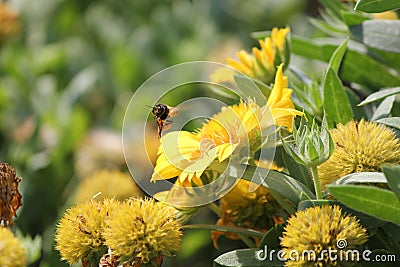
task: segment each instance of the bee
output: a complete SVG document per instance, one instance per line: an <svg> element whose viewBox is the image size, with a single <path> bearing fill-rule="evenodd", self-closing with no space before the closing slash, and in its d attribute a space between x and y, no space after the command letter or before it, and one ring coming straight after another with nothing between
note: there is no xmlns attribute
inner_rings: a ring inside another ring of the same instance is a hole
<svg viewBox="0 0 400 267"><path fill-rule="evenodd" d="M153 115L156 120L158 127L158 138L162 138L161 137L162 130L167 130L171 125L172 121L168 120L170 118L176 115L178 113L177 112L176 108L168 106L160 103L152 107L152 113Z"/></svg>

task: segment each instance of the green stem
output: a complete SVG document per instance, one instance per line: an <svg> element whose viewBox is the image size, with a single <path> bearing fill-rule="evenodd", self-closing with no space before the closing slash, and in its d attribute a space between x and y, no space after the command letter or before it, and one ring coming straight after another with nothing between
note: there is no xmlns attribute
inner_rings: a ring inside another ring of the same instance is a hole
<svg viewBox="0 0 400 267"><path fill-rule="evenodd" d="M247 236L246 235L238 234L238 235L245 244L250 248L255 248L257 247L255 243Z"/></svg>
<svg viewBox="0 0 400 267"><path fill-rule="evenodd" d="M214 203L211 203L207 206L219 217L223 216L222 215L221 209Z"/></svg>
<svg viewBox="0 0 400 267"><path fill-rule="evenodd" d="M322 199L322 192L319 178L317 166L314 166L310 167L313 178L315 190L316 195L318 200Z"/></svg>
<svg viewBox="0 0 400 267"><path fill-rule="evenodd" d="M269 188L269 190L271 194L278 203L290 214L294 214L296 211L280 194Z"/></svg>
<svg viewBox="0 0 400 267"><path fill-rule="evenodd" d="M182 228L187 229L200 229L213 230L223 232L228 232L246 236L253 236L261 238L264 236L264 233L251 229L242 228L236 227L232 227L222 226L207 224L191 224L189 225L183 225Z"/></svg>

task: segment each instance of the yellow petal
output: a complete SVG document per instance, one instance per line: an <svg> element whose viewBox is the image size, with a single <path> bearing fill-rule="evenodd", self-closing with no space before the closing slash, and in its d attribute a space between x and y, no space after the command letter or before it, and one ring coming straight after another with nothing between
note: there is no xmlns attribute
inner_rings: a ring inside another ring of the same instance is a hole
<svg viewBox="0 0 400 267"><path fill-rule="evenodd" d="M225 143L227 144L223 144L217 147L218 159L220 163L232 155L233 151L235 150L238 145L239 144L235 144Z"/></svg>

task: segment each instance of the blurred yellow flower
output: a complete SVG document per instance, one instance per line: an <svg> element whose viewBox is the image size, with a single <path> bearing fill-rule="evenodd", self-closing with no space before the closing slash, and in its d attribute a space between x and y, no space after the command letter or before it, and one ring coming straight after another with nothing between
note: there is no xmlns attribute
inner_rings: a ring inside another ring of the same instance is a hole
<svg viewBox="0 0 400 267"><path fill-rule="evenodd" d="M101 256L107 252L107 248L104 242L103 232L105 227L105 221L107 217L111 216L112 212L119 209L121 202L111 199L106 199L101 202L86 202L75 206L67 210L59 222L57 228L55 237L56 245L56 249L60 252L62 260L66 261L70 264L74 264L80 261L93 264L93 262L99 262Z"/></svg>
<svg viewBox="0 0 400 267"><path fill-rule="evenodd" d="M139 197L143 194L136 184L133 179L128 173L124 173L118 170L101 170L94 173L80 182L75 196L76 203L84 202L90 199L97 201L102 200L107 197L114 197L117 199L122 200L126 199L130 197ZM93 198L97 193L102 193L94 198Z"/></svg>
<svg viewBox="0 0 400 267"><path fill-rule="evenodd" d="M126 167L125 159L123 153L123 148L121 140L121 134L107 129L91 129L79 145L76 152L75 165L75 170L79 178L82 179L89 176L94 172L100 169L110 168L111 169L117 169Z"/></svg>
<svg viewBox="0 0 400 267"><path fill-rule="evenodd" d="M252 148L257 149L261 144L261 132L269 126L273 125L268 106L260 107L253 101L249 99L248 103L242 102L236 105L225 107L204 124L200 130L196 133L191 133L186 131L174 132L169 133L162 137L158 153L159 155L152 178L153 181L172 178L178 176L177 183L180 185L191 186L192 182L196 184L201 184L200 176L209 165L217 158L220 163L231 156L235 150L248 145Z"/></svg>
<svg viewBox="0 0 400 267"><path fill-rule="evenodd" d="M12 36L19 32L20 28L20 21L18 16L16 13L9 9L9 7L2 2L0 2L0 43L2 43Z"/></svg>
<svg viewBox="0 0 400 267"><path fill-rule="evenodd" d="M285 40L286 36L289 31L289 28L280 29L274 28L273 29L270 37L265 38L265 40L259 40L260 49L254 47L252 50L253 54L250 54L242 49L238 54L239 61L236 61L230 58L227 59L228 65L242 72L246 75L252 78L258 79L262 81L267 82L271 81L275 70L274 65L275 56L277 52L282 52L284 48Z"/></svg>
<svg viewBox="0 0 400 267"><path fill-rule="evenodd" d="M356 217L344 214L338 205L332 206L326 205L321 207L312 207L303 211L299 211L287 220L287 224L284 230L281 240L281 245L284 251L284 258L289 260L285 262L285 266L342 266L340 261L327 256L327 251L335 250L339 253L335 254L337 257L341 250L344 253L349 250L354 250L356 246L364 244L367 240L366 229L361 226ZM294 258L298 255L298 260L291 260L290 257ZM302 253L305 251L312 251L316 254L310 253ZM348 262L344 262L343 266L347 266ZM309 255L311 262L309 261Z"/></svg>
<svg viewBox="0 0 400 267"><path fill-rule="evenodd" d="M381 170L381 164L400 164L400 140L395 136L394 132L384 125L373 122L369 122L362 119L360 122L350 121L346 125L338 124L335 129L330 130L332 138L335 144L335 148L331 157L325 162L318 167L318 171L322 187L348 174L360 172L377 172Z"/></svg>
<svg viewBox="0 0 400 267"><path fill-rule="evenodd" d="M288 89L288 78L282 74L282 69L283 65L281 64L278 68L275 78L275 82L272 90L268 98L267 104L271 109L272 115L274 119L275 125L279 126L283 126L287 128L289 132L292 132L292 124L294 116L304 116L305 114L295 109L294 105L291 99L292 89Z"/></svg>
<svg viewBox="0 0 400 267"><path fill-rule="evenodd" d="M0 227L0 267L26 267L26 260L25 249L21 246L20 242L14 235L12 231L7 228Z"/></svg>
<svg viewBox="0 0 400 267"><path fill-rule="evenodd" d="M174 219L175 209L160 202L156 202L152 199L136 200L131 200L124 202L121 206L107 221L107 227L104 234L107 246L119 257L129 258L134 260L136 266L141 266L141 264L160 260L164 255L171 256L180 249L181 241L181 225Z"/></svg>
<svg viewBox="0 0 400 267"><path fill-rule="evenodd" d="M400 19L395 11L387 11L385 12L377 13L373 13L372 16L375 19L392 20L395 20Z"/></svg>

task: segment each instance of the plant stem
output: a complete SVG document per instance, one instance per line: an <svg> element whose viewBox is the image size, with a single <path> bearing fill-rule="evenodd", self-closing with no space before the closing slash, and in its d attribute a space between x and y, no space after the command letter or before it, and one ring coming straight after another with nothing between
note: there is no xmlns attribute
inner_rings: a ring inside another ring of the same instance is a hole
<svg viewBox="0 0 400 267"><path fill-rule="evenodd" d="M297 211L282 197L281 196L281 195L273 190L269 189L269 190L271 194L278 203L290 214L293 214Z"/></svg>
<svg viewBox="0 0 400 267"><path fill-rule="evenodd" d="M250 248L255 248L257 247L255 243L247 236L246 235L238 234L238 235L245 244Z"/></svg>
<svg viewBox="0 0 400 267"><path fill-rule="evenodd" d="M220 208L214 203L211 203L207 206L219 217L221 217L222 213Z"/></svg>
<svg viewBox="0 0 400 267"><path fill-rule="evenodd" d="M200 229L213 230L223 232L228 232L246 236L255 236L261 238L264 236L264 233L251 229L235 227L220 226L216 225L208 224L192 224L188 225L183 225L182 228L187 229Z"/></svg>
<svg viewBox="0 0 400 267"><path fill-rule="evenodd" d="M319 178L317 166L314 166L310 167L313 178L313 179L315 190L316 195L317 199L318 200L322 199L322 192Z"/></svg>

